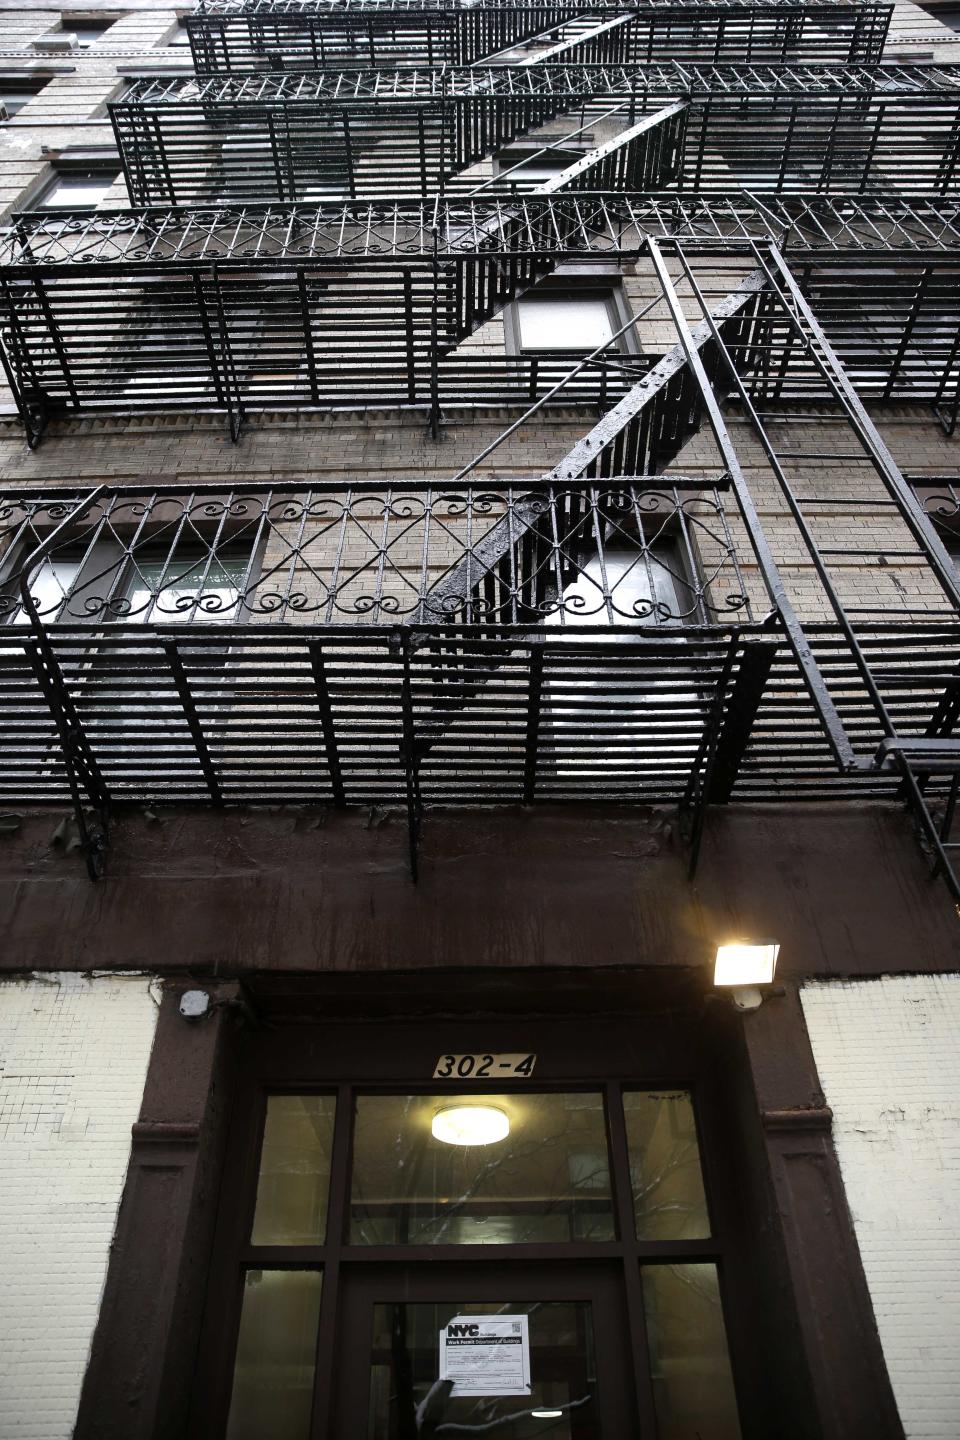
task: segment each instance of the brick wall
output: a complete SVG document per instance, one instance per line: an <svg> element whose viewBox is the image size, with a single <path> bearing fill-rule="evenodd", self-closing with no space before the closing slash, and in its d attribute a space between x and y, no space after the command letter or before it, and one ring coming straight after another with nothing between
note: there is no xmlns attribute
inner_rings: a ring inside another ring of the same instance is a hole
<svg viewBox="0 0 960 1440"><path fill-rule="evenodd" d="M960 974L806 985L802 993L803 1007L824 1092L834 1111L835 1142L893 1387L908 1440L956 1440L960 1429L960 1225Z"/></svg>
<svg viewBox="0 0 960 1440"><path fill-rule="evenodd" d="M0 1221L4 1258L0 1305L0 1438L11 1440L64 1440L71 1434L101 1294L130 1148L130 1128L138 1113L158 1010L145 977L97 978L52 974L0 984Z"/></svg>

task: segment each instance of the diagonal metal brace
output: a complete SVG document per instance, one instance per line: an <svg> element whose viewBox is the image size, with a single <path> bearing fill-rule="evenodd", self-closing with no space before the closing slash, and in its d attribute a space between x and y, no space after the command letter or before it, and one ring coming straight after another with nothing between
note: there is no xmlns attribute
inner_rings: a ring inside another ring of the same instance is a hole
<svg viewBox="0 0 960 1440"><path fill-rule="evenodd" d="M776 641L746 641L744 647L736 678L730 690L725 719L718 738L711 782L705 798L708 804L726 804L729 800L752 732L753 726L779 646Z"/></svg>
<svg viewBox="0 0 960 1440"><path fill-rule="evenodd" d="M109 844L109 820L110 796L67 686L63 672L29 588L31 576L52 551L63 534L97 503L105 488L101 485L83 499L26 558L21 569L19 584L22 607L28 618L34 635L23 647L49 707L58 733L71 799L87 870L92 881L101 878L105 869L105 857ZM88 820L83 801L83 794L96 813L93 823Z"/></svg>

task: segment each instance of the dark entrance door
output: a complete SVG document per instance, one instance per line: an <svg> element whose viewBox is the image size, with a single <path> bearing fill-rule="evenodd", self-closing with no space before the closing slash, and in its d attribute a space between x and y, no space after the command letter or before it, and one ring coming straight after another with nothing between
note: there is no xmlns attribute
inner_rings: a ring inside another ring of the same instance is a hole
<svg viewBox="0 0 960 1440"><path fill-rule="evenodd" d="M502 1435L517 1440L635 1440L637 1401L628 1358L626 1310L616 1265L599 1262L555 1264L493 1261L488 1262L344 1267L341 1322L350 1342L344 1351L335 1408L334 1434L369 1440L440 1440L444 1437ZM484 1319L496 1320L495 1332L515 1330L516 1359L490 1374L490 1356L500 1359L496 1346L488 1343ZM480 1331L462 1343L479 1353L458 1350L458 1380L442 1374L449 1331ZM526 1347L529 1385L517 1384L517 1366Z"/></svg>

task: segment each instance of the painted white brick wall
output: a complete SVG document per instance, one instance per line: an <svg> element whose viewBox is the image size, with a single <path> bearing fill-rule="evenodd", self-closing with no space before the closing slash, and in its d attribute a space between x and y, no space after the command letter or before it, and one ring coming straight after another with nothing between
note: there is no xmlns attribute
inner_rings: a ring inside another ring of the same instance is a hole
<svg viewBox="0 0 960 1440"><path fill-rule="evenodd" d="M138 1116L158 1010L145 977L88 978L54 973L39 979L0 981L0 1230L3 1260L0 1281L0 1440L66 1440L71 1435L101 1296L129 1153L131 1126Z"/></svg>
<svg viewBox="0 0 960 1440"><path fill-rule="evenodd" d="M957 1440L960 1435L960 1025L960 975L886 978L859 982L819 982L803 987L802 1002L823 1090L834 1113L835 1142L893 1388L908 1440Z"/></svg>

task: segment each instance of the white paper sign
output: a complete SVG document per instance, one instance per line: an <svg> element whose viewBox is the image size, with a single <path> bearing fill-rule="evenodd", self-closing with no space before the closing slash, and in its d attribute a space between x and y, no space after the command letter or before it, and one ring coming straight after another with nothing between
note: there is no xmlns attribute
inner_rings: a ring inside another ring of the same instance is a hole
<svg viewBox="0 0 960 1440"><path fill-rule="evenodd" d="M529 1329L527 1315L457 1315L439 1333L439 1378L453 1381L452 1397L530 1395Z"/></svg>

